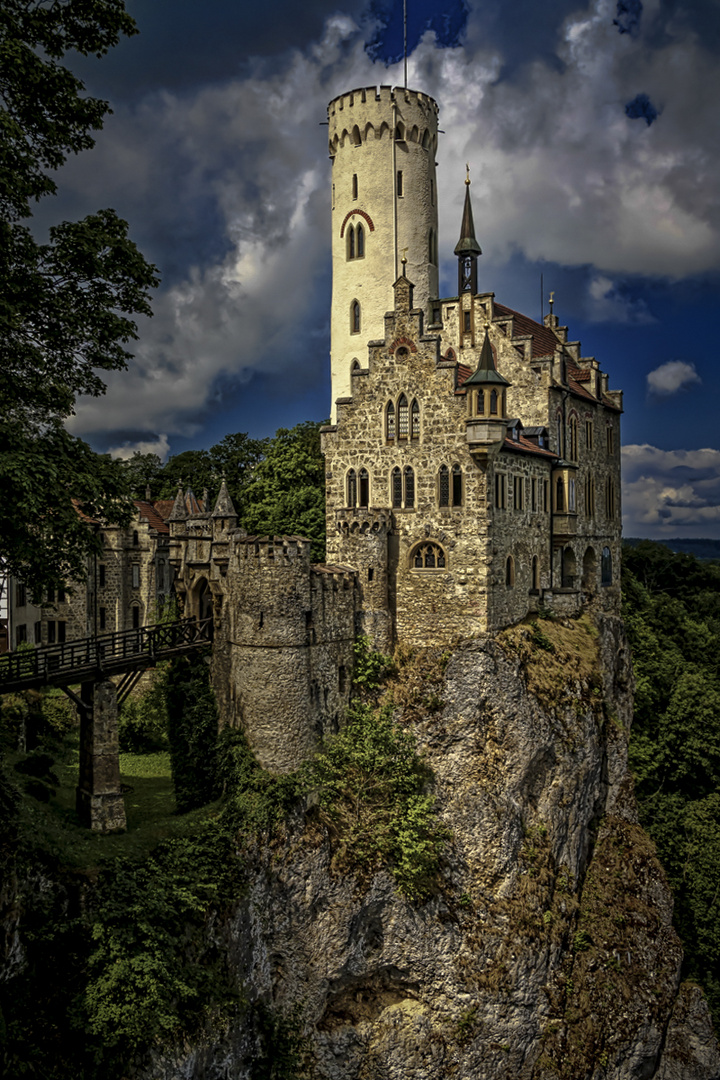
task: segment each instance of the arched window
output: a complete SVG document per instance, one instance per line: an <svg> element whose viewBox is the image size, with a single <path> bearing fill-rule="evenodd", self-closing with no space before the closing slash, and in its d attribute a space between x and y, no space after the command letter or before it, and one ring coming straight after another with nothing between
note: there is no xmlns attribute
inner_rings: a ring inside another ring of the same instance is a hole
<svg viewBox="0 0 720 1080"><path fill-rule="evenodd" d="M391 499L393 508L402 508L402 479L401 472L399 467L395 467L392 471L391 476Z"/></svg>
<svg viewBox="0 0 720 1080"><path fill-rule="evenodd" d="M355 507L357 504L357 475L354 469L348 471L346 480L347 500L347 507Z"/></svg>
<svg viewBox="0 0 720 1080"><path fill-rule="evenodd" d="M454 464L452 468L452 502L453 506L462 506L462 472L461 468L458 464Z"/></svg>
<svg viewBox="0 0 720 1080"><path fill-rule="evenodd" d="M578 422L576 416L571 416L569 427L570 443L570 460L574 461L578 461Z"/></svg>
<svg viewBox="0 0 720 1080"><path fill-rule="evenodd" d="M398 423L397 427L399 440L407 440L409 435L409 415L408 402L406 396L402 394L398 402L398 406L397 415Z"/></svg>
<svg viewBox="0 0 720 1080"><path fill-rule="evenodd" d="M505 582L507 587L513 587L515 583L515 568L513 556L509 555L506 560L506 565Z"/></svg>
<svg viewBox="0 0 720 1080"><path fill-rule="evenodd" d="M404 141L405 137L405 129L403 123L399 122L396 127L395 132L395 141Z"/></svg>
<svg viewBox="0 0 720 1080"><path fill-rule="evenodd" d="M356 250L357 258L364 258L364 230L362 225L358 224L356 231Z"/></svg>
<svg viewBox="0 0 720 1080"><path fill-rule="evenodd" d="M561 565L562 587L571 589L575 587L575 580L577 572L576 560L572 548L568 547L563 550L562 555Z"/></svg>
<svg viewBox="0 0 720 1080"><path fill-rule="evenodd" d="M535 554L532 559L531 570L531 580L532 584L531 587L534 592L539 592L540 587L539 562L538 558Z"/></svg>
<svg viewBox="0 0 720 1080"><path fill-rule="evenodd" d="M369 507L369 476L368 471L364 468L362 468L359 473L359 507Z"/></svg>
<svg viewBox="0 0 720 1080"><path fill-rule="evenodd" d="M615 490L613 480L608 478L606 485L606 516L609 520L613 520L615 516Z"/></svg>
<svg viewBox="0 0 720 1080"><path fill-rule="evenodd" d="M361 325L361 309L358 301L354 300L351 305L350 314L351 312L351 333L359 333Z"/></svg>
<svg viewBox="0 0 720 1080"><path fill-rule="evenodd" d="M353 128L351 138L352 143L357 146L361 145L361 136L359 128L356 124Z"/></svg>
<svg viewBox="0 0 720 1080"><path fill-rule="evenodd" d="M562 433L562 415L558 412L556 419L556 431L557 447L556 452L560 457L564 457L564 451Z"/></svg>
<svg viewBox="0 0 720 1080"><path fill-rule="evenodd" d="M478 389L475 393L475 415L479 416L483 416L485 411L485 397L483 389Z"/></svg>
<svg viewBox="0 0 720 1080"><path fill-rule="evenodd" d="M449 471L447 465L442 465L439 470L438 487L439 507L448 507L450 490L449 485Z"/></svg>
<svg viewBox="0 0 720 1080"><path fill-rule="evenodd" d="M490 415L497 415L498 411L498 395L497 390L493 389L490 395Z"/></svg>
<svg viewBox="0 0 720 1080"><path fill-rule="evenodd" d="M565 513L565 495L564 482L562 476L558 476L556 482L556 503L555 508L557 513Z"/></svg>
<svg viewBox="0 0 720 1080"><path fill-rule="evenodd" d="M610 550L608 547L604 547L602 551L601 562L601 584L605 586L612 584L612 558Z"/></svg>
<svg viewBox="0 0 720 1080"><path fill-rule="evenodd" d="M442 570L446 568L446 562L445 553L442 547L438 544L427 541L419 544L410 552L410 567L415 570Z"/></svg>
<svg viewBox="0 0 720 1080"><path fill-rule="evenodd" d="M353 225L349 226L347 234L347 259L350 260L354 259L356 255L355 236L355 229Z"/></svg>
<svg viewBox="0 0 720 1080"><path fill-rule="evenodd" d="M425 129L422 139L422 144L423 148L427 150L430 144L430 138L428 129Z"/></svg>
<svg viewBox="0 0 720 1080"><path fill-rule="evenodd" d="M568 510L572 513L576 512L576 480L570 476L568 484Z"/></svg>
<svg viewBox="0 0 720 1080"><path fill-rule="evenodd" d="M387 403L385 414L386 416L386 438L390 441L395 439L396 433L396 419L394 403L391 401Z"/></svg>
<svg viewBox="0 0 720 1080"><path fill-rule="evenodd" d="M404 482L405 508L413 508L415 504L415 476L412 467L406 466L404 470Z"/></svg>
<svg viewBox="0 0 720 1080"><path fill-rule="evenodd" d="M416 399L414 399L411 406L410 429L410 436L412 440L418 440L420 432L420 408Z"/></svg>
<svg viewBox="0 0 720 1080"><path fill-rule="evenodd" d="M354 358L351 364L351 374L361 370L361 366L359 360L356 358Z"/></svg>

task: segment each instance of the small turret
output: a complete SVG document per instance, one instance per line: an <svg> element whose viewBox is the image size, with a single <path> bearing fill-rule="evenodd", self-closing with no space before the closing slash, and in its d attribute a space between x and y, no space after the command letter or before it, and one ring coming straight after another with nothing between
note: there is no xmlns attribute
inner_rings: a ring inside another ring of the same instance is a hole
<svg viewBox="0 0 720 1080"><path fill-rule="evenodd" d="M458 294L461 295L465 292L469 292L474 296L477 292L477 257L483 253L475 236L473 216L469 189L470 185L469 166L466 166L466 190L460 238L454 250L454 254L458 257Z"/></svg>
<svg viewBox="0 0 720 1080"><path fill-rule="evenodd" d="M188 516L181 483L179 483L177 493L174 502L172 510L168 518L169 522L177 522L186 521Z"/></svg>
<svg viewBox="0 0 720 1080"><path fill-rule="evenodd" d="M467 432L467 440L472 453L486 454L492 447L501 445L505 438L507 422L506 388L511 385L497 370L486 324L485 335L477 370L463 384L466 391L468 407Z"/></svg>

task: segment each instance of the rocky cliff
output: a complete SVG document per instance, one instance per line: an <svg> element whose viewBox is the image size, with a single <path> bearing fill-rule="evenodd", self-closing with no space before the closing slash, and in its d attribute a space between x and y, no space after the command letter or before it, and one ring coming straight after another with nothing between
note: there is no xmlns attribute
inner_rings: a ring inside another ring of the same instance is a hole
<svg viewBox="0 0 720 1080"><path fill-rule="evenodd" d="M563 623L541 621L459 646L432 686L421 672L437 666L437 656L416 657L394 690L396 720L412 730L434 774L438 811L450 835L436 890L426 902L412 903L399 894L387 871L368 880L335 871L331 841L300 815L279 842L247 850L248 888L230 923L218 930L247 1009L223 1032L164 1056L137 1074L149 1080L249 1080L261 1076L354 1080L435 1080L444 1076L488 1080L708 1080L720 1076L720 1057L701 990L680 980L681 946L672 926L672 899L651 843L638 824L626 751L632 712L632 669L621 620L604 616L595 627L587 618ZM262 1050L275 1040L275 1065L265 1064ZM265 1017L264 1042L258 1020Z"/></svg>

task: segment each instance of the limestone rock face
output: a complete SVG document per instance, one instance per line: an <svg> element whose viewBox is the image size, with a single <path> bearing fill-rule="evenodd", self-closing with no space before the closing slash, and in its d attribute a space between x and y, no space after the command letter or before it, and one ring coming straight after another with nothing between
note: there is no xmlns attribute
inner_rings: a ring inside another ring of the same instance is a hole
<svg viewBox="0 0 720 1080"><path fill-rule="evenodd" d="M459 646L446 668L441 708L426 717L398 708L398 721L412 726L434 773L440 814L452 834L437 894L425 904L412 904L398 894L387 872L366 883L333 873L329 843L308 840L300 822L278 848L252 851L249 889L224 932L230 961L250 1009L223 1035L154 1063L152 1079L250 1080L258 1051L253 1019L259 1006L297 1026L306 1036L307 1075L322 1080L480 1080L651 1080L709 1080L720 1075L720 1057L703 995L697 987L680 984L681 946L671 924L672 898L650 841L638 825L626 755L633 697L630 658L620 619L604 617L597 634L587 619L565 624L551 640L526 626Z"/></svg>

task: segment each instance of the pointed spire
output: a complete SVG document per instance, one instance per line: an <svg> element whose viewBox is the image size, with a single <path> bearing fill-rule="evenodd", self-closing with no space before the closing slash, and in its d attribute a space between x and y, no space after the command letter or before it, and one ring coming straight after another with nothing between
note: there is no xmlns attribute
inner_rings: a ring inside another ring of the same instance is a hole
<svg viewBox="0 0 720 1080"><path fill-rule="evenodd" d="M178 490L176 495L171 513L168 519L170 521L183 521L187 519L187 512L181 483L178 483Z"/></svg>
<svg viewBox="0 0 720 1080"><path fill-rule="evenodd" d="M460 238L454 250L455 256L478 256L482 254L480 246L475 236L474 223L470 195L469 165L465 165L467 170L465 183L466 188Z"/></svg>
<svg viewBox="0 0 720 1080"><path fill-rule="evenodd" d="M491 384L506 386L512 385L497 371L491 344L489 338L488 327L486 324L484 338L477 370L463 383L464 387L472 385Z"/></svg>
<svg viewBox="0 0 720 1080"><path fill-rule="evenodd" d="M223 518L238 517L235 508L227 487L225 479L223 477L217 500L212 515L213 518Z"/></svg>

